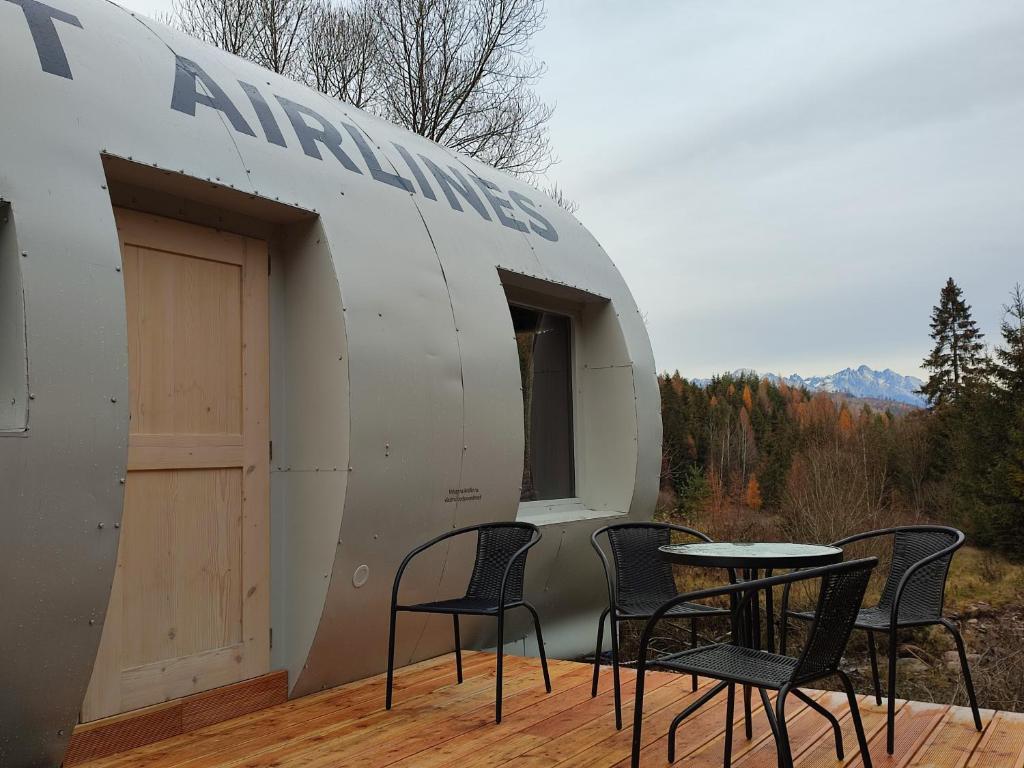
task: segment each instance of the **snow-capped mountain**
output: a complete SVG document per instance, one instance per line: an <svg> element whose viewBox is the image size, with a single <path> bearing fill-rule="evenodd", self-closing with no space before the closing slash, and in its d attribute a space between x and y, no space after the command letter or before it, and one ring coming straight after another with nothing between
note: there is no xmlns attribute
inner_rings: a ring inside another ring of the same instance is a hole
<svg viewBox="0 0 1024 768"><path fill-rule="evenodd" d="M786 376L768 373L760 375L776 384L783 380L790 386L803 387L812 392L844 393L859 398L869 398L895 401L923 408L927 402L918 392L923 383L921 379L911 376L904 376L888 368L882 371L877 371L864 364L855 369L847 368L827 376L814 376L805 378L797 374ZM738 369L732 373L737 376L742 374L749 375L758 373L749 369ZM705 379L694 379L694 384L705 385L711 380Z"/></svg>

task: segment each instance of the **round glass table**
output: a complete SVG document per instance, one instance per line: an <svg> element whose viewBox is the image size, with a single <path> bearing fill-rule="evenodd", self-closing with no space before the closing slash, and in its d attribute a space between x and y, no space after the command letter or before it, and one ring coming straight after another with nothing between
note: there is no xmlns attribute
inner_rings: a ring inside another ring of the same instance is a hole
<svg viewBox="0 0 1024 768"><path fill-rule="evenodd" d="M702 542L689 544L661 546L659 551L663 559L672 564L728 569L730 582L745 582L772 575L774 569L802 569L838 563L843 560L843 551L837 547L780 542L746 543L714 542ZM739 611L738 624L734 624L733 631L739 635L735 641L754 649L776 653L773 598L772 589L765 589L765 636L762 644L760 596L757 591L733 598L733 610L742 603L743 609ZM750 686L743 687L745 730L748 738L752 736ZM684 717L707 702L725 687L726 683L719 683L686 709Z"/></svg>
<svg viewBox="0 0 1024 768"><path fill-rule="evenodd" d="M661 546L660 551L664 559L675 564L767 571L780 568L791 569L820 566L841 562L844 552L837 547L781 542L751 543L701 542L690 544Z"/></svg>

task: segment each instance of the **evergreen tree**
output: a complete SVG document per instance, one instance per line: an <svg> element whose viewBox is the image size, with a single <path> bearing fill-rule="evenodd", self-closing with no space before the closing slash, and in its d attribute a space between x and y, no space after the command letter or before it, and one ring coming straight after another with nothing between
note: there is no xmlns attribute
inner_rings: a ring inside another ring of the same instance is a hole
<svg viewBox="0 0 1024 768"><path fill-rule="evenodd" d="M988 363L984 350L983 335L971 315L971 308L963 299L962 291L950 277L940 293L940 301L933 311L931 322L931 337L936 343L931 353L924 361L924 367L930 371L929 379L920 390L933 408L957 401L964 388L984 377L988 369Z"/></svg>
<svg viewBox="0 0 1024 768"><path fill-rule="evenodd" d="M1003 345L996 350L997 363L995 367L995 374L999 383L1009 397L1018 402L1024 401L1024 290L1018 283L1013 290L1010 303L1004 306L1005 316L1001 326Z"/></svg>
<svg viewBox="0 0 1024 768"><path fill-rule="evenodd" d="M999 400L1000 419L1004 433L1001 437L994 465L995 488L1003 531L1000 543L1005 549L1018 556L1024 555L1024 292L1019 284L1012 290L1010 303L1004 306L1005 315L1001 328L1003 345L997 349L996 377L1000 385Z"/></svg>

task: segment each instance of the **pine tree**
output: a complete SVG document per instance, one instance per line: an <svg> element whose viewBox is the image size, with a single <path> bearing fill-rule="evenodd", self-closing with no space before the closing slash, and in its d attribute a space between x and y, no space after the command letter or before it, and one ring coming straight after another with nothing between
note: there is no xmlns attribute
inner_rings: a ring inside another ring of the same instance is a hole
<svg viewBox="0 0 1024 768"><path fill-rule="evenodd" d="M921 387L921 393L927 397L930 406L937 407L956 401L965 387L974 383L985 376L988 370L988 361L984 351L983 336L971 314L971 308L963 299L962 291L950 277L940 293L940 302L933 310L931 322L931 338L936 342L933 350L924 361L924 367L930 371L929 380Z"/></svg>
<svg viewBox="0 0 1024 768"><path fill-rule="evenodd" d="M1024 289L1018 283L1013 290L1010 303L1004 306L1005 316L1001 326L1003 345L996 350L997 363L995 367L995 375L1001 386L1009 397L1019 403L1024 399Z"/></svg>
<svg viewBox="0 0 1024 768"><path fill-rule="evenodd" d="M1009 545L1019 552L1024 538L1024 432L1024 291L1018 283L1013 290L1010 303L1004 306L1005 316L1001 326L1003 345L996 350L997 362L995 374L1000 386L1000 420L1006 433L1000 441L1000 455L996 461L996 484L1004 505L1003 523L1008 532Z"/></svg>

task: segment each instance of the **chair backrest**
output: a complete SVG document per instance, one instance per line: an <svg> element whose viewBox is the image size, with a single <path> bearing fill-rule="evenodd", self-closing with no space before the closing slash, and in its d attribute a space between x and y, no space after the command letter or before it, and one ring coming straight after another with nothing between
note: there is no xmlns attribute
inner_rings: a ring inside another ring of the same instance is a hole
<svg viewBox="0 0 1024 768"><path fill-rule="evenodd" d="M879 604L882 609L891 610L898 586L907 570L916 563L964 539L957 529L934 526L909 526L895 529L893 544L892 562ZM940 618L943 608L945 584L953 552L947 554L913 573L905 586L900 599L900 613L898 618L907 620Z"/></svg>
<svg viewBox="0 0 1024 768"><path fill-rule="evenodd" d="M661 602L675 596L678 591L675 584L672 566L658 554L658 548L670 544L672 531L678 531L706 541L711 540L702 533L679 526L653 522L649 523L628 523L609 526L603 531L607 535L614 564L616 603L625 605L635 602L650 602L654 598Z"/></svg>
<svg viewBox="0 0 1024 768"><path fill-rule="evenodd" d="M525 523L506 523L480 526L479 530L475 561L465 597L498 601L500 597L501 582L509 563L518 551L528 544L538 531L535 525ZM526 559L525 551L512 565L509 571L504 602L516 602L522 599Z"/></svg>
<svg viewBox="0 0 1024 768"><path fill-rule="evenodd" d="M855 563L841 563L831 567L829 571L820 577L821 581L815 616L810 628L807 641L793 673L792 681L819 677L830 673L838 668L860 609L871 572L877 562L874 557Z"/></svg>

